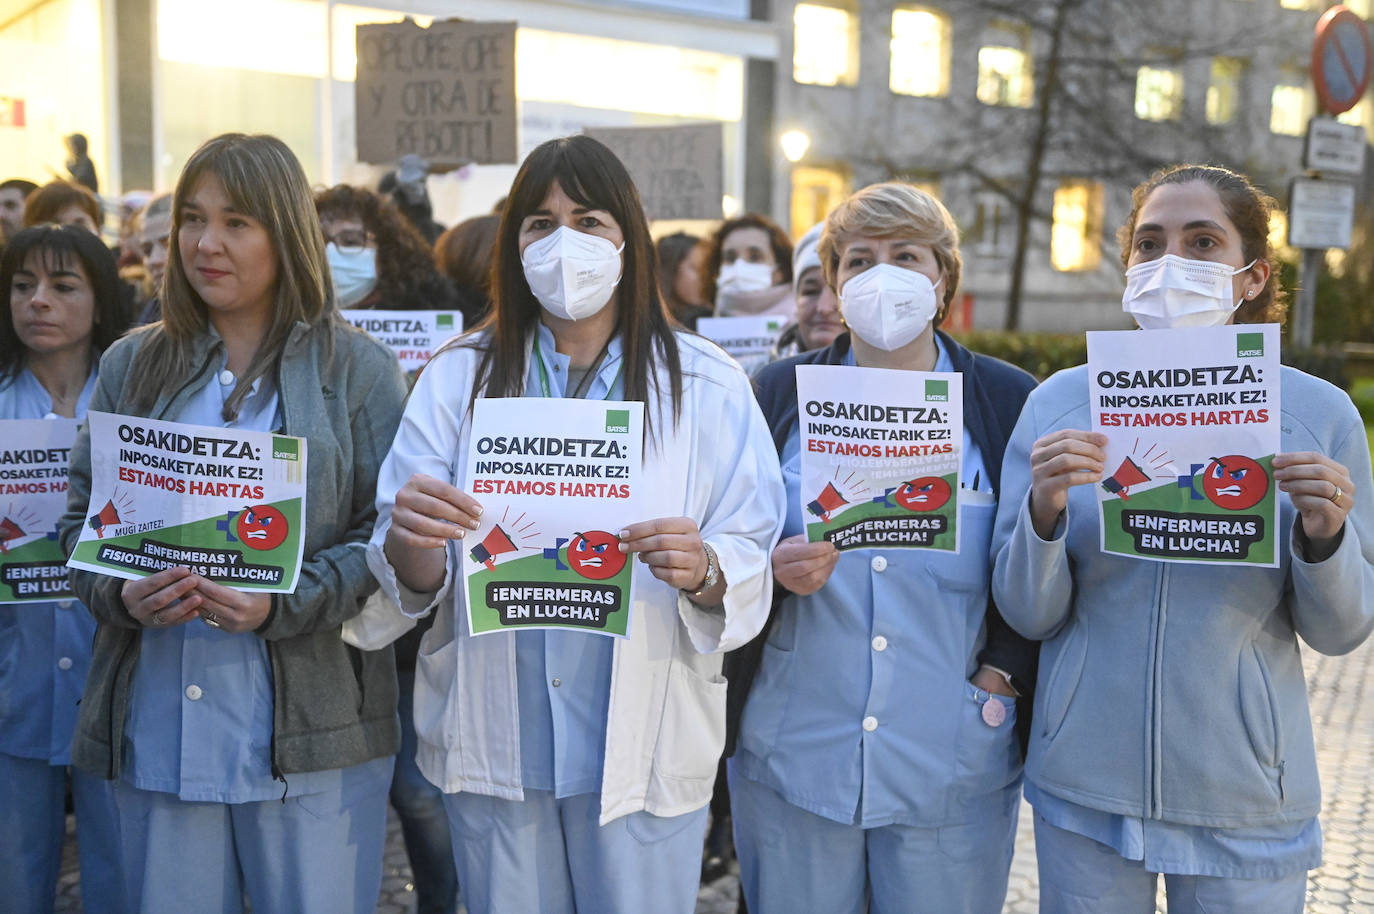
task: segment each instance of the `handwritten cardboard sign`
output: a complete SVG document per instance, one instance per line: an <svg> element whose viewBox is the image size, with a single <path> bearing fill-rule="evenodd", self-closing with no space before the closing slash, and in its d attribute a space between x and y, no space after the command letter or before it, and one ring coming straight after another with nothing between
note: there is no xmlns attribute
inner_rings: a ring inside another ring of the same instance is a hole
<svg viewBox="0 0 1374 914"><path fill-rule="evenodd" d="M378 164L394 163L402 154L415 153L437 166L457 166L472 163L515 163L517 159L517 113L515 83L515 22L477 22L449 19L422 28L410 19L400 23L360 25L356 30L357 69L356 92L357 156L360 161Z"/></svg>
<svg viewBox="0 0 1374 914"><path fill-rule="evenodd" d="M719 124L693 124L665 127L596 128L583 131L609 147L621 159L635 183L649 219L720 219L722 214L723 178L723 127Z"/></svg>

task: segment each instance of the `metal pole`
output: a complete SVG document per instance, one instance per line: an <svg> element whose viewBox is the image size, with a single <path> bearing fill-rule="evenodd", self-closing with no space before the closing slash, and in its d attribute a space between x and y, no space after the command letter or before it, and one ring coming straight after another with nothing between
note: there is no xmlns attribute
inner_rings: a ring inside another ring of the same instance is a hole
<svg viewBox="0 0 1374 914"><path fill-rule="evenodd" d="M1290 338L1293 347L1303 349L1310 348L1313 343L1316 290L1325 250L1316 248L1304 248L1298 280L1298 291L1293 310Z"/></svg>

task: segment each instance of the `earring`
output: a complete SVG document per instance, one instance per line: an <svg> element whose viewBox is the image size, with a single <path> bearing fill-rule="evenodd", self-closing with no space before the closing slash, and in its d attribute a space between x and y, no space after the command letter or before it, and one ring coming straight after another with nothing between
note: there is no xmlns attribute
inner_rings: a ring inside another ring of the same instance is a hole
<svg viewBox="0 0 1374 914"><path fill-rule="evenodd" d="M1255 290L1252 289L1247 291L1246 296L1253 299L1256 293Z"/></svg>

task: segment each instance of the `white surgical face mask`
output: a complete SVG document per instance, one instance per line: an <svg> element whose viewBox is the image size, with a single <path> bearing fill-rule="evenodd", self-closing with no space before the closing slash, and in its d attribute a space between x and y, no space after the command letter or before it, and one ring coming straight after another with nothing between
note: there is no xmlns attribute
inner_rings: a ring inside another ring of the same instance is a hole
<svg viewBox="0 0 1374 914"><path fill-rule="evenodd" d="M378 280L375 248L342 251L333 241L326 244L326 256L339 308L349 308L365 300L375 288Z"/></svg>
<svg viewBox="0 0 1374 914"><path fill-rule="evenodd" d="M531 290L543 308L556 317L576 321L595 315L608 303L621 277L623 244L619 247L602 237L561 226L551 234L528 245L522 254L523 271Z"/></svg>
<svg viewBox="0 0 1374 914"><path fill-rule="evenodd" d="M938 311L935 286L926 275L913 270L884 263L874 266L846 281L840 291L840 310L845 322L853 333L868 344L886 351L896 350L916 339L930 323Z"/></svg>
<svg viewBox="0 0 1374 914"><path fill-rule="evenodd" d="M1222 263L1194 260L1168 254L1157 259L1137 264L1126 271L1126 288L1123 294L1123 310L1132 316L1143 330L1224 325L1243 300L1232 302L1232 277L1251 268L1256 260L1237 270Z"/></svg>
<svg viewBox="0 0 1374 914"><path fill-rule="evenodd" d="M721 267L717 280L718 295L757 292L765 290L774 285L773 278L775 267L769 264L747 262L742 260L737 260Z"/></svg>

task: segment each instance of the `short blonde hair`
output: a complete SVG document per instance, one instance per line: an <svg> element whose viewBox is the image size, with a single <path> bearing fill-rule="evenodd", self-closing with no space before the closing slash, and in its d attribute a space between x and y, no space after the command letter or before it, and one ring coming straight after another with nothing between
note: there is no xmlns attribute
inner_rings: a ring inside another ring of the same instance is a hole
<svg viewBox="0 0 1374 914"><path fill-rule="evenodd" d="M838 294L836 283L842 246L860 238L900 239L930 246L944 277L943 306L935 322L942 320L959 284L962 264L958 246L959 231L953 218L940 201L916 187L899 181L871 185L858 191L831 211L825 222L819 245L819 253L825 282Z"/></svg>

